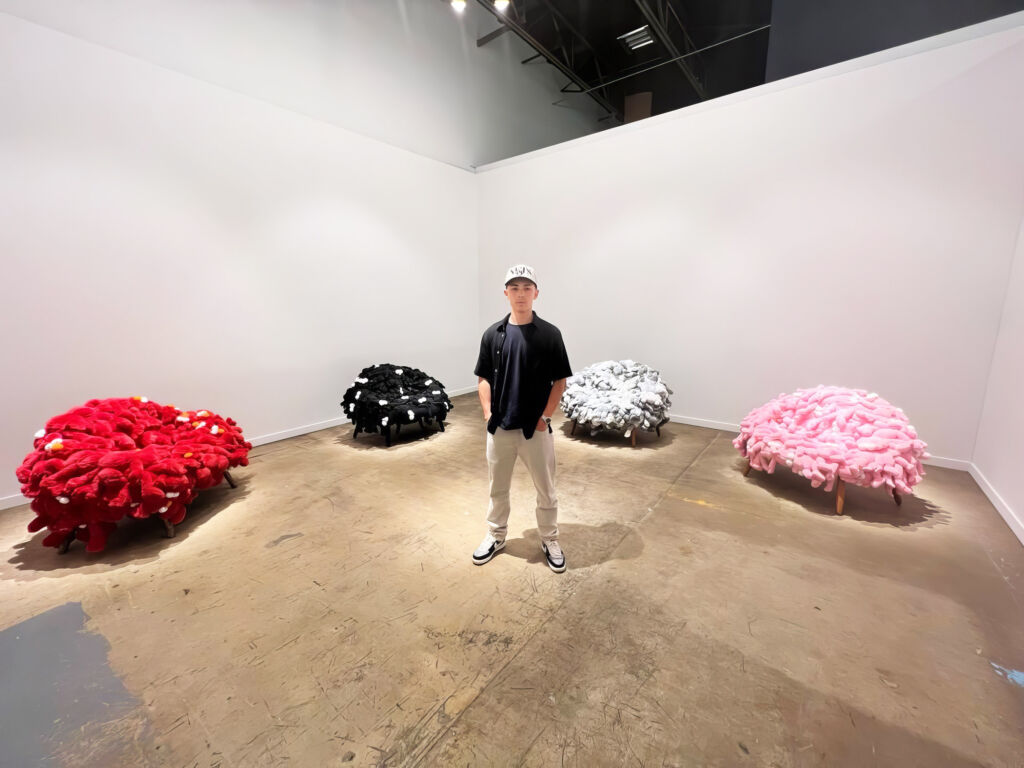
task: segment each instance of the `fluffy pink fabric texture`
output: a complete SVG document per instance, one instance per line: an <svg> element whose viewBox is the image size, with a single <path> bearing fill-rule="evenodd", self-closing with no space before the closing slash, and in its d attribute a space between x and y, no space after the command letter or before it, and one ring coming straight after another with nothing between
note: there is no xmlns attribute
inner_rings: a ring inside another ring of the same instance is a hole
<svg viewBox="0 0 1024 768"><path fill-rule="evenodd" d="M732 442L753 468L772 473L779 464L809 479L814 488L824 484L831 491L837 478L856 485L874 487L884 486L908 494L924 475L921 460L929 457L926 448L902 411L874 393L832 386L820 386L781 395L749 413L742 422L740 435Z"/></svg>

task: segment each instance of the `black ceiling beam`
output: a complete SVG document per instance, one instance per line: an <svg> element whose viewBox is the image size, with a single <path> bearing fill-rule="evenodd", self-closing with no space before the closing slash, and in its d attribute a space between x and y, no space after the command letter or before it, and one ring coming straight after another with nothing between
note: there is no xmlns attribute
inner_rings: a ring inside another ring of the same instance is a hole
<svg viewBox="0 0 1024 768"><path fill-rule="evenodd" d="M553 17L558 20L577 38L582 42L584 46L592 52L596 56L596 52L593 47L586 38L571 22L550 0L540 0L547 8Z"/></svg>
<svg viewBox="0 0 1024 768"><path fill-rule="evenodd" d="M587 83L580 78L576 73L565 65L551 52L531 35L527 30L508 14L498 11L494 6L492 0L477 0L478 4L484 8L515 33L567 77L575 83L606 111L619 117L619 112L602 95L589 88Z"/></svg>
<svg viewBox="0 0 1024 768"><path fill-rule="evenodd" d="M503 34L510 29L504 25L478 39L476 43L478 48L485 45Z"/></svg>
<svg viewBox="0 0 1024 768"><path fill-rule="evenodd" d="M686 62L681 59L682 55L672 40L663 24L645 0L634 0L634 3L641 12L657 39L665 46L676 63L701 100L706 99L706 94L702 86Z"/></svg>
<svg viewBox="0 0 1024 768"><path fill-rule="evenodd" d="M559 19L580 42L590 51L597 74L597 81L600 82L605 79L601 67L600 60L594 47L589 41L555 5L551 0L541 0L551 14L554 19ZM602 93L607 99L607 91Z"/></svg>
<svg viewBox="0 0 1024 768"><path fill-rule="evenodd" d="M685 41L688 46L688 50L692 50L697 47L694 43L681 19L675 9L670 0L663 0L664 4L665 10L672 15L683 34ZM665 27L668 28L667 13L663 12Z"/></svg>

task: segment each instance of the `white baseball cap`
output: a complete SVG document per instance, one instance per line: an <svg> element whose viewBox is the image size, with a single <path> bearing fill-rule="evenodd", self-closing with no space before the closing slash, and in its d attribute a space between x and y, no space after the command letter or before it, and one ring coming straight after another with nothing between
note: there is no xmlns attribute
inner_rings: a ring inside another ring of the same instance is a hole
<svg viewBox="0 0 1024 768"><path fill-rule="evenodd" d="M537 277L535 271L530 265L520 264L509 268L506 274L504 283L506 286L512 281L516 279L527 279L534 283L535 286L538 285Z"/></svg>

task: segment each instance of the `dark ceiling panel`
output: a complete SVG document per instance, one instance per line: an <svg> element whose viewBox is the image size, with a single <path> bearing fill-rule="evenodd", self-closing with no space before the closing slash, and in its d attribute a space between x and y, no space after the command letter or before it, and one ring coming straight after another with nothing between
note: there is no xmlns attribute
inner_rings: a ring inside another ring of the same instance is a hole
<svg viewBox="0 0 1024 768"><path fill-rule="evenodd" d="M768 24L771 14L771 0L520 0L514 0L505 15L512 26L566 74L566 91L587 91L618 119L622 120L624 100L628 95L648 91L652 93L652 114L658 114L764 82L768 29L731 40ZM619 36L646 26L652 42L632 51ZM490 0L478 0L482 6L492 8Z"/></svg>

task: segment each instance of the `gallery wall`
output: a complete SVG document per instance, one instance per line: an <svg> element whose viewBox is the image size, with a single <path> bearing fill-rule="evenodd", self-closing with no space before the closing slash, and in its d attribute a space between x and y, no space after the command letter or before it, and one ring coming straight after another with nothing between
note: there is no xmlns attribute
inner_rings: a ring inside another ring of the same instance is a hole
<svg viewBox="0 0 1024 768"><path fill-rule="evenodd" d="M607 358L634 358L658 367L675 391L672 411L681 421L730 428L751 408L782 392L827 382L873 390L904 408L940 463L967 469L971 460L1022 210L1024 110L1024 29L1019 26L986 36L845 68L790 83L782 82L479 170L481 326L503 312L499 278L508 262L531 261L542 276L538 313L562 327L574 369Z"/></svg>
<svg viewBox="0 0 1024 768"><path fill-rule="evenodd" d="M974 451L974 469L972 473L1022 541L1024 541L1024 478L1019 467L1024 454L1022 439L1024 433L1024 216L1022 219L1012 273L1008 283L981 422Z"/></svg>
<svg viewBox="0 0 1024 768"><path fill-rule="evenodd" d="M265 0L107 0L84 3L73 0L0 0L1 11L164 67L463 168L508 157L594 132L607 125L596 120L604 114L588 96L561 93L566 78L541 60L522 65L535 52L513 34L505 34L479 48L476 41L499 26L494 17L472 0L460 16L446 0L297 0L284 3Z"/></svg>
<svg viewBox="0 0 1024 768"><path fill-rule="evenodd" d="M14 472L45 419L91 397L144 395L184 407L212 409L238 419L250 438L269 440L336 423L341 395L363 365L390 360L424 367L454 390L471 385L476 341L465 331L478 321L474 177L471 173L28 22L0 13L0 222L5 292L1 344L5 384L0 441L0 504L22 503Z"/></svg>

